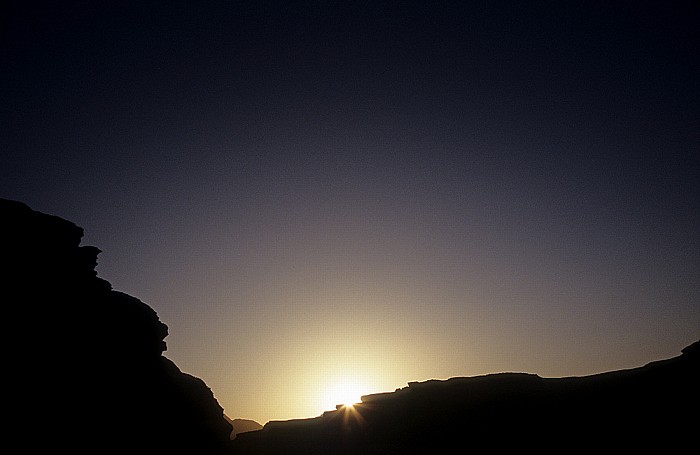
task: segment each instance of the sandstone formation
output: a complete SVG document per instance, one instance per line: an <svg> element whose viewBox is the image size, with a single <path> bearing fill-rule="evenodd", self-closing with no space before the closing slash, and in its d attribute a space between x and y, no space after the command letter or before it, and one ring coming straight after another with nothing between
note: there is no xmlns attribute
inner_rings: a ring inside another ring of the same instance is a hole
<svg viewBox="0 0 700 455"><path fill-rule="evenodd" d="M110 283L98 277L95 270L99 248L80 245L84 230L69 221L32 210L20 202L0 199L0 225L2 294L5 350L9 362L5 362L6 418L10 423L5 442L16 453L182 453L215 454L229 453L231 426L223 417L223 410L202 380L180 371L174 363L162 355L166 348L167 326L160 321L155 311L137 298L112 290Z"/></svg>

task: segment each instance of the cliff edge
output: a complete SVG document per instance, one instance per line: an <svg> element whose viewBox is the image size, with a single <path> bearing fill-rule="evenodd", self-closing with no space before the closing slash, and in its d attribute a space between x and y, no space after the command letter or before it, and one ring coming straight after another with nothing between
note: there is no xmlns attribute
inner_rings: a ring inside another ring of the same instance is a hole
<svg viewBox="0 0 700 455"><path fill-rule="evenodd" d="M81 245L83 229L62 218L38 212L19 202L0 199L0 239L5 351L9 362L5 363L6 419L11 421L6 444L20 452L116 453L122 451L137 453L190 453L217 454L230 453L232 425L223 417L223 410L204 381L180 371L177 366L163 355L168 329L153 309L136 298L113 290L110 283L98 277L95 270L99 248Z"/></svg>

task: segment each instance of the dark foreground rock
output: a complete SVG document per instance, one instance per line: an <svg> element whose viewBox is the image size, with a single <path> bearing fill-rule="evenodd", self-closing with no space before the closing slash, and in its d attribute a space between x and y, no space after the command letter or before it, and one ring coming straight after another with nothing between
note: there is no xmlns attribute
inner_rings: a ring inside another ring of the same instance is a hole
<svg viewBox="0 0 700 455"><path fill-rule="evenodd" d="M350 408L342 407L312 419L268 423L262 430L239 435L234 442L236 454L421 454L468 453L485 450L495 453L525 450L548 453L627 453L655 451L662 453L681 453L689 447L697 447L698 408L700 395L700 341L684 349L680 356L633 369L582 377L544 378L532 374L510 373L415 383L391 393L363 396L362 403Z"/></svg>
<svg viewBox="0 0 700 455"><path fill-rule="evenodd" d="M108 282L98 277L95 270L99 248L79 245L84 231L68 220L34 211L22 203L0 199L0 272L4 329L3 334L5 358L3 372L6 396L3 407L6 430L3 442L12 449L6 453L90 453L219 454L230 453L231 424L224 419L223 410L203 381L180 371L175 364L162 355L168 331L153 309L136 298L113 290Z"/></svg>

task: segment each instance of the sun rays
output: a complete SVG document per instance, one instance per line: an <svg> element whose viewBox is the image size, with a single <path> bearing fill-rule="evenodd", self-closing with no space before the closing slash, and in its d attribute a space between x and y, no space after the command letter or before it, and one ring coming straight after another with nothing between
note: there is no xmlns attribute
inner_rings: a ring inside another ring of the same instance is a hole
<svg viewBox="0 0 700 455"><path fill-rule="evenodd" d="M354 376L348 376L336 379L325 388L322 399L327 409L354 408L354 405L361 402L361 396L369 392L368 386L365 381L358 377Z"/></svg>
<svg viewBox="0 0 700 455"><path fill-rule="evenodd" d="M332 420L341 419L341 428L346 432L358 427L364 427L368 424L363 416L363 412L367 411L367 405L364 403L355 403L349 404L337 405L336 410L327 414Z"/></svg>

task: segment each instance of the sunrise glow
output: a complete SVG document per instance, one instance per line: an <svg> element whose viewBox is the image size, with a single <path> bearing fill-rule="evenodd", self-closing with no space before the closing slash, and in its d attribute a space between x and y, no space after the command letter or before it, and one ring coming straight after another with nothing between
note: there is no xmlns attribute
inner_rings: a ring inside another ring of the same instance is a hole
<svg viewBox="0 0 700 455"><path fill-rule="evenodd" d="M347 377L338 379L328 385L326 389L321 391L320 401L325 410L333 410L339 405L346 407L351 407L355 404L361 402L361 396L368 393L372 390L368 388L368 384L359 378L355 377Z"/></svg>
<svg viewBox="0 0 700 455"><path fill-rule="evenodd" d="M96 268L89 248L67 259L71 268L89 256L84 272L145 303L167 328L163 356L180 370L205 382L228 418L266 422L315 418L324 413L370 416L378 399L357 405L363 395L391 393L410 383L518 371L551 378L588 375L635 367L673 356L700 337L700 235L699 70L698 2L457 2L212 2L70 2L14 2L1 16L0 56L10 70L0 71L0 197L80 226L65 244L102 249ZM26 246L3 216L4 241L17 247L21 259L46 274L66 274L45 247L64 235L47 226L47 235L26 231ZM138 336L107 327L121 327L121 310L97 303L105 321L86 313L94 339L84 341L102 357ZM73 354L55 341L28 354L61 363ZM47 302L24 299L7 308L39 317ZM27 275L47 288L22 290L55 295L59 276ZM52 338L31 319L12 317L46 339ZM73 301L61 302L51 312L79 311ZM56 320L56 334L73 335ZM18 269L2 250L8 268Z"/></svg>

